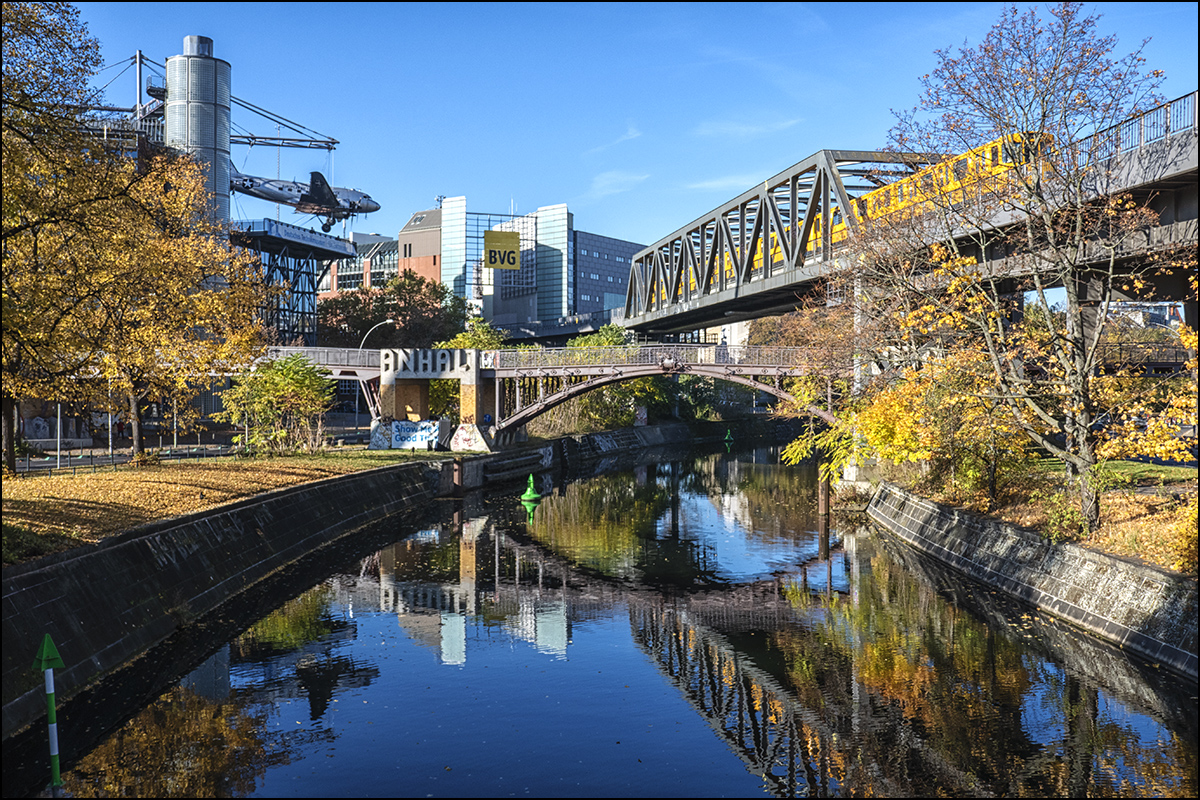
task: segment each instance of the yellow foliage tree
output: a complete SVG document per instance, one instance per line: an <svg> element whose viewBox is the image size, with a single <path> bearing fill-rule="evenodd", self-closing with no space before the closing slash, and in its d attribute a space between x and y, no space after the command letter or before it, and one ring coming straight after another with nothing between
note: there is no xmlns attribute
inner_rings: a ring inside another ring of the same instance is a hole
<svg viewBox="0 0 1200 800"><path fill-rule="evenodd" d="M128 399L135 453L144 451L140 419L147 400L166 404L169 415L179 418L191 411L190 400L216 375L236 373L261 352L264 334L255 314L266 288L261 285L257 259L253 254L231 247L225 233L208 216L209 203L201 168L189 158L163 153L151 160L146 178L132 190L128 212L109 226L109 237L101 241L93 256L97 264L123 278L118 291L99 296L94 303L107 324L86 339L93 350L100 354L96 365L105 385L94 387Z"/></svg>
<svg viewBox="0 0 1200 800"><path fill-rule="evenodd" d="M1065 462L1072 477L1086 531L1094 530L1100 519L1096 420L1100 415L1096 372L1105 362L1103 308L1125 296L1145 296L1156 279L1180 294L1189 270L1194 274L1194 247L1177 259L1154 252L1136 259L1159 216L1146 200L1127 195L1111 152L1119 125L1160 103L1161 72L1146 69L1139 50L1116 56L1116 38L1098 35L1098 16L1084 16L1078 3L1050 6L1047 17L1009 7L976 47L936 51L937 67L920 79L923 90L917 107L900 114L891 134L891 146L899 153L951 153L921 175L921 187L961 164L971 177L954 191L930 191L900 213L872 216L854 240L863 317L894 322L898 341L910 356L924 349L971 349L984 356L992 374L992 391L1032 443ZM1019 307L1026 294L1048 309L1047 292L1060 287L1065 297L1061 320L1033 335L1019 321ZM994 142L1001 159L952 160Z"/></svg>
<svg viewBox="0 0 1200 800"><path fill-rule="evenodd" d="M90 117L80 109L96 102L84 89L99 63L98 42L89 36L74 7L61 3L5 3L3 25L3 402L4 458L9 469L15 465L15 408L18 397L30 397L104 406L111 395L129 397L137 434L138 410L146 399L171 400L183 408L200 380L248 360L255 352L256 277L251 257L231 249L221 229L209 221L210 198L204 193L198 166L182 156L139 157L89 133Z"/></svg>

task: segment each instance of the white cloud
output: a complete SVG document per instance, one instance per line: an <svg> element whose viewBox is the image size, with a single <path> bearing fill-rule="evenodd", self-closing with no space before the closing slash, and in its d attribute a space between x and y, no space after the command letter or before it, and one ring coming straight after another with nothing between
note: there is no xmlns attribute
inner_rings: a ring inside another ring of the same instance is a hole
<svg viewBox="0 0 1200 800"><path fill-rule="evenodd" d="M587 193L588 197L597 198L628 191L650 176L646 174L635 174L628 172L616 170L603 172L593 178L591 187Z"/></svg>
<svg viewBox="0 0 1200 800"><path fill-rule="evenodd" d="M704 136L739 138L750 138L775 133L789 128L799 123L801 118L773 123L753 123L738 121L713 121L700 123L693 131L693 135Z"/></svg>
<svg viewBox="0 0 1200 800"><path fill-rule="evenodd" d="M634 125L629 124L626 133L622 135L613 141L606 144L595 147L585 152L585 155L588 155L599 152L622 142L637 138L641 136L641 131L637 129Z"/></svg>
<svg viewBox="0 0 1200 800"><path fill-rule="evenodd" d="M761 182L762 175L743 174L745 175L732 175L689 184L684 187L690 190L736 192L746 191Z"/></svg>

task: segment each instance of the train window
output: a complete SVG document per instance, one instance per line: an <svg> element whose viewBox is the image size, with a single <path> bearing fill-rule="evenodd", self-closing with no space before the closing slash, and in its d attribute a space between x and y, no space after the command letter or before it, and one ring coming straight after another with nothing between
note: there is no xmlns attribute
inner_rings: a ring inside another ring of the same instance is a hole
<svg viewBox="0 0 1200 800"><path fill-rule="evenodd" d="M838 209L833 212L832 217L832 225L836 226L841 224L842 218L841 209Z"/></svg>
<svg viewBox="0 0 1200 800"><path fill-rule="evenodd" d="M867 201L863 198L858 198L854 201L857 208L858 217L861 219L867 217Z"/></svg>
<svg viewBox="0 0 1200 800"><path fill-rule="evenodd" d="M960 159L955 161L952 165L956 182L961 183L965 180L967 168L967 164L965 159Z"/></svg>

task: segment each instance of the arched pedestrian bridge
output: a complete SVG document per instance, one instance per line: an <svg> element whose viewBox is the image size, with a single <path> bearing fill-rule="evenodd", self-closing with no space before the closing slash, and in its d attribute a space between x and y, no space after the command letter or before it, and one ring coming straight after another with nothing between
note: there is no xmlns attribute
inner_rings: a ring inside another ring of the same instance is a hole
<svg viewBox="0 0 1200 800"><path fill-rule="evenodd" d="M429 418L429 380L459 380L461 422L477 425L500 443L533 418L566 401L603 386L643 377L688 375L712 377L761 390L788 401L796 399L782 387L783 378L815 373L850 375L851 361L831 364L828 353L800 348L712 345L658 344L621 347L569 348L527 350L393 349L362 351L356 349L271 347L267 357L274 359L298 353L331 370L334 378L358 380L367 386L368 403L373 417L415 421Z"/></svg>
<svg viewBox="0 0 1200 800"><path fill-rule="evenodd" d="M429 381L456 380L460 383L460 422L478 426L496 444L504 444L526 422L574 397L611 384L651 376L692 376L716 378L760 390L792 403L797 399L784 388L783 378L811 375L848 378L854 370L850 353L834 354L829 349L699 344L656 344L609 347L508 350L433 349L393 349L373 350L289 347L269 347L267 358L276 359L297 353L330 370L333 378L358 380L364 387L372 417L414 421L429 419ZM1185 365L1186 351L1179 345L1123 343L1110 346L1104 363L1153 374L1178 371ZM810 412L828 419L826 411L808 406Z"/></svg>

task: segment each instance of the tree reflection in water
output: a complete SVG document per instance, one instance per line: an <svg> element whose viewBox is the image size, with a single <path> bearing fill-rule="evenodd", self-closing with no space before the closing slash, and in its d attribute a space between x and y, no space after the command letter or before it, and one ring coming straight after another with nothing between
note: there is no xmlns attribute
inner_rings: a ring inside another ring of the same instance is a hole
<svg viewBox="0 0 1200 800"><path fill-rule="evenodd" d="M493 772L508 768L542 733L528 730L512 742L479 731L512 715L532 713L548 727L565 707L547 713L536 704L550 696L539 681L535 694L509 698L511 675L535 667L571 701L593 710L585 729L573 728L579 762L600 757L593 737L626 740L621 713L601 714L613 702L565 681L573 668L595 675L610 668L588 638L616 629L654 676L641 698L657 696L665 678L694 714L695 736L724 743L742 780L747 770L773 795L1196 795L1196 729L1187 687L1142 680L1122 654L1021 609L999 604L988 590L944 577L891 540L847 520L821 521L814 512L815 469L779 467L767 451L751 460L723 455L640 467L546 490L531 523L514 495L467 502L454 519L361 557L256 623L229 643L225 672L240 688L212 694L174 687L65 774L67 789L77 796L125 793L198 796L273 793L272 769L319 755L333 774L360 744L414 736L412 718L427 737L445 725L458 749L495 767L472 784L457 784L464 793L493 794L500 790ZM597 760L592 791L630 794L628 780L648 780L660 755L644 738L635 779ZM333 704L349 693L400 704L374 716L372 739L360 739L364 725L341 725ZM411 793L449 776L438 766L389 787ZM306 701L309 725L288 716L280 733L280 708ZM395 691L415 676L442 689L422 695ZM678 790L700 794L713 785L692 786L684 778ZM474 735L492 739L486 749L470 750ZM457 705L478 696L488 711ZM532 660L509 660L528 644Z"/></svg>

